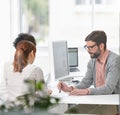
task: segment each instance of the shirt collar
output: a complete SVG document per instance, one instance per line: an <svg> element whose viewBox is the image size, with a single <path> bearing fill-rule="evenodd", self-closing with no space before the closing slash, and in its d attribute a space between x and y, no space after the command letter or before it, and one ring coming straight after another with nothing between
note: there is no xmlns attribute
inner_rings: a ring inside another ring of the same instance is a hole
<svg viewBox="0 0 120 115"><path fill-rule="evenodd" d="M105 50L105 51L102 56L101 58L97 58L97 61L102 64L105 64L108 56L109 54L109 50Z"/></svg>

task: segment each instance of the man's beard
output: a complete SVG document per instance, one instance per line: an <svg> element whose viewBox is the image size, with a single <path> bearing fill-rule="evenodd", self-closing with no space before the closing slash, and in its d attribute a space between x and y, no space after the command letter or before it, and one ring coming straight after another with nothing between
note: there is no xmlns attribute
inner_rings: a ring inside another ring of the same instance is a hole
<svg viewBox="0 0 120 115"><path fill-rule="evenodd" d="M98 52L92 53L89 52L91 58L98 58L100 55L100 51L96 51Z"/></svg>

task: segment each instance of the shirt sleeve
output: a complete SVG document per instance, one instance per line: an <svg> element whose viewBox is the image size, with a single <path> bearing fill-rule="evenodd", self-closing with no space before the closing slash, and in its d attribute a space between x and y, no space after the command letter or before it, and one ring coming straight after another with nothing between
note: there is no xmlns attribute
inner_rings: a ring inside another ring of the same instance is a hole
<svg viewBox="0 0 120 115"><path fill-rule="evenodd" d="M42 81L40 80L44 80L44 77L42 69L38 67L37 67L33 70L32 75L33 77L34 75L34 79L36 80L36 82Z"/></svg>
<svg viewBox="0 0 120 115"><path fill-rule="evenodd" d="M32 79L34 79L36 83L37 83L41 81L43 81L44 82L43 85L42 93L46 94L47 92L47 87L45 83L44 77L43 72L41 68L36 66L32 72L32 74L30 75ZM37 91L37 93L38 93L38 92ZM39 91L39 93L40 93L40 92Z"/></svg>
<svg viewBox="0 0 120 115"><path fill-rule="evenodd" d="M5 62L3 69L3 75L1 76L2 78L0 81L0 104L3 104L6 100L7 102L8 94L7 93L6 82L7 68L9 65L6 63Z"/></svg>

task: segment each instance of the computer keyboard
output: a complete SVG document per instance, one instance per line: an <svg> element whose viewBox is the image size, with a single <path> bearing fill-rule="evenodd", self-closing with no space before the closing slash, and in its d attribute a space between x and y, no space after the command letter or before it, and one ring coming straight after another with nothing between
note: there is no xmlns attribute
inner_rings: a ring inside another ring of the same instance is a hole
<svg viewBox="0 0 120 115"><path fill-rule="evenodd" d="M70 72L76 72L81 71L79 69L75 67L76 68L71 67L73 68L70 68Z"/></svg>

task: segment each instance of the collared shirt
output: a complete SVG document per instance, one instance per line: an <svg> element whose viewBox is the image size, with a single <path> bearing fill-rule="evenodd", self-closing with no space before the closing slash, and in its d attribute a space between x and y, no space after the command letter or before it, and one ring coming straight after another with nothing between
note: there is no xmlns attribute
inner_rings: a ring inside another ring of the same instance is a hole
<svg viewBox="0 0 120 115"><path fill-rule="evenodd" d="M105 84L105 71L106 61L109 54L109 52L110 51L106 50L101 58L98 58L96 61L96 87L97 87L101 86Z"/></svg>
<svg viewBox="0 0 120 115"><path fill-rule="evenodd" d="M103 86L97 87L96 86L96 60L95 58L91 58L88 63L87 68L87 70L85 76L81 81L76 87L80 89L82 89L89 88L90 90L89 95L101 95L112 94L112 93L116 94L120 94L120 55L117 54L111 51L109 51L109 56L107 58L105 66L105 84ZM89 87L93 85L95 87Z"/></svg>

